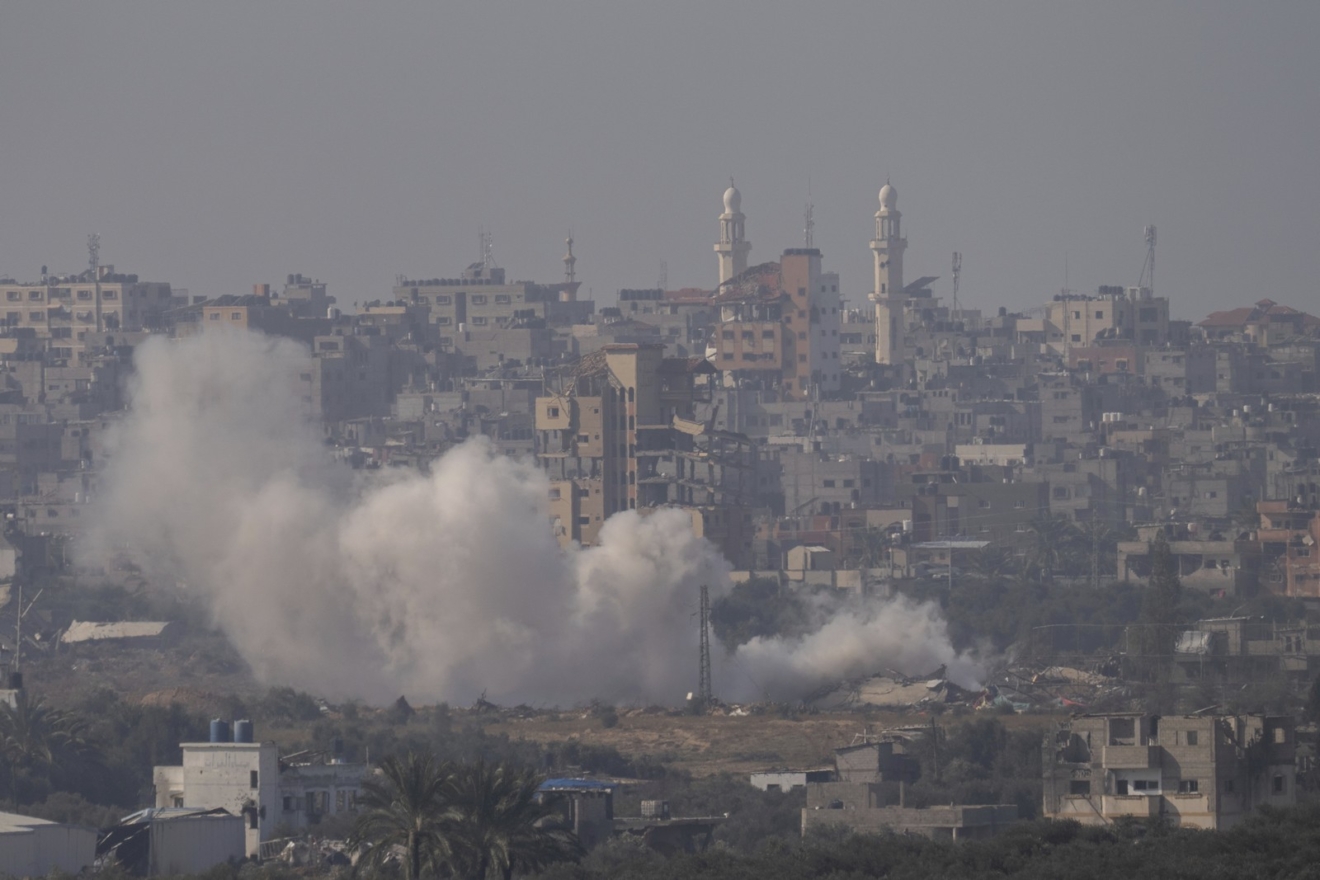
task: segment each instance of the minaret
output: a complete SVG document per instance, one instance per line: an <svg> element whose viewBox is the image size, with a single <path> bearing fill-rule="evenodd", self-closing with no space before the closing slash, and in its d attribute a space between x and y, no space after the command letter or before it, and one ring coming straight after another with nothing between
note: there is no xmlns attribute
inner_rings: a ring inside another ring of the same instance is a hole
<svg viewBox="0 0 1320 880"><path fill-rule="evenodd" d="M903 283L902 258L907 243L901 232L901 214L896 208L897 191L887 180L879 193L880 207L875 216L876 226L874 239L871 243L874 259L874 290L872 297L876 304L876 362L880 364L900 363L904 360L899 329L904 302L902 297Z"/></svg>
<svg viewBox="0 0 1320 880"><path fill-rule="evenodd" d="M741 211L741 195L730 177L730 187L723 193L724 212L720 217L720 240L714 247L719 259L719 281L721 285L740 274L747 268L747 257L752 245L745 239L744 216Z"/></svg>
<svg viewBox="0 0 1320 880"><path fill-rule="evenodd" d="M563 259L565 267L565 282L572 284L575 280L575 268L576 258L572 253L573 240L571 232L566 240L567 252Z"/></svg>

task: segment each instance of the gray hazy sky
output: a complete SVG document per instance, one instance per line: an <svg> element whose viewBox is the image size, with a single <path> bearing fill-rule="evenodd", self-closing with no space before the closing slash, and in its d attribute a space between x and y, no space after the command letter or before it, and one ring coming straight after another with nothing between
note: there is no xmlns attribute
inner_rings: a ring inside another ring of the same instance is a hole
<svg viewBox="0 0 1320 880"><path fill-rule="evenodd" d="M716 220L729 174L738 178L755 263L800 244L810 178L817 243L854 303L869 293L875 193L888 175L898 190L909 244L906 275L942 275L936 293L947 294L951 251L963 252L963 300L980 307L1039 305L1063 287L1066 257L1072 289L1137 282L1144 256L1143 225L1159 226L1156 286L1183 318L1263 298L1320 311L1314 254L1320 241L1320 2L1040 3L603 2L466 3L0 1L0 274L25 279L86 266L85 234L101 232L103 262L203 294L239 293L297 270L327 281L342 304L388 296L395 275L452 276L477 257L477 227L493 231L496 260L516 279L558 280L566 230L574 233L580 280L606 301L621 287L653 287L665 260L670 286L714 286Z"/></svg>

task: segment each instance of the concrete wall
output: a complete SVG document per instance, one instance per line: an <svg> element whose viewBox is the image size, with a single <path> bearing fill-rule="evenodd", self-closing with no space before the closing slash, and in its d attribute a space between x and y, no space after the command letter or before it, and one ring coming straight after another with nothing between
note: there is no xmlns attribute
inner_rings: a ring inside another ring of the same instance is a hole
<svg viewBox="0 0 1320 880"><path fill-rule="evenodd" d="M201 872L223 863L242 860L248 852L246 839L245 822L241 816L188 816L153 820L151 827L151 874L165 876Z"/></svg>
<svg viewBox="0 0 1320 880"><path fill-rule="evenodd" d="M10 813L0 813L0 874L16 877L30 877L43 876L56 870L74 875L85 868L90 868L95 858L97 832L93 829L56 823Z"/></svg>

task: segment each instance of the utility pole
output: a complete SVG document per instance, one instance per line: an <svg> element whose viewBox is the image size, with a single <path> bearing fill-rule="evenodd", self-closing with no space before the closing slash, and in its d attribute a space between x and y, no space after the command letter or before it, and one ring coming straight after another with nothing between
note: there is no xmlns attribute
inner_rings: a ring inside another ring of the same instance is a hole
<svg viewBox="0 0 1320 880"><path fill-rule="evenodd" d="M713 700L713 695L709 629L710 610L708 585L701 585L700 590L700 645L698 702L703 712L709 707Z"/></svg>

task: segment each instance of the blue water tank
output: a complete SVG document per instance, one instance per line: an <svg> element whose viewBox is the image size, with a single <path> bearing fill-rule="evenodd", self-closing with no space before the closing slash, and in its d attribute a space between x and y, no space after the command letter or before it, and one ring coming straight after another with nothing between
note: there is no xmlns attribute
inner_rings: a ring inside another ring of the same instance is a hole
<svg viewBox="0 0 1320 880"><path fill-rule="evenodd" d="M210 723L210 743L226 743L230 742L230 728L227 721L220 719L212 719Z"/></svg>
<svg viewBox="0 0 1320 880"><path fill-rule="evenodd" d="M234 723L234 737L233 741L236 743L252 743L254 740L254 733L253 722L250 720L236 720Z"/></svg>

